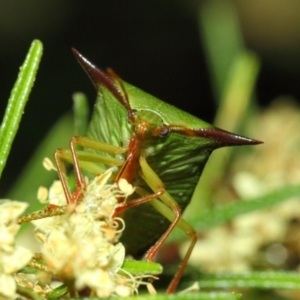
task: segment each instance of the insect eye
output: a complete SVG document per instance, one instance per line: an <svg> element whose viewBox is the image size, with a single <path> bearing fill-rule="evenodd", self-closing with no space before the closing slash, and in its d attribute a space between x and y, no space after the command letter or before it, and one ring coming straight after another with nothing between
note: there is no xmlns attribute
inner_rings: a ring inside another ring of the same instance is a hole
<svg viewBox="0 0 300 300"><path fill-rule="evenodd" d="M132 123L131 118L131 114L132 112L133 117L137 112L137 110L136 109L132 109L131 113L129 111L127 114L127 120L131 123Z"/></svg>
<svg viewBox="0 0 300 300"><path fill-rule="evenodd" d="M163 126L160 131L158 135L161 137L166 137L169 133L169 129L165 126Z"/></svg>

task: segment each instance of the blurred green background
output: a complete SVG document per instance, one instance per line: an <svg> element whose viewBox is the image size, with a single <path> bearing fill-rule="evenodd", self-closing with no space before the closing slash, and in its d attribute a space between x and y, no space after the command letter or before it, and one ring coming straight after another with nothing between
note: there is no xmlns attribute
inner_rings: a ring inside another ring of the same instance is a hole
<svg viewBox="0 0 300 300"><path fill-rule="evenodd" d="M113 67L125 80L174 105L210 122L212 121L216 107L208 70L208 65L199 30L199 12L205 1L180 0L122 1L111 0L107 1L41 1L37 0L17 1L1 1L0 2L0 74L1 79L0 100L0 112L3 114L9 94L21 64L32 40L38 38L44 43L44 54L36 82L1 181L0 194L3 196L20 172L39 142L59 117L72 108L71 94L76 91L83 91L88 94L91 106L95 98L95 91L71 53L70 47L75 47L88 58L102 68ZM222 0L235 6L245 44L262 58L262 66L257 88L257 96L259 103L265 105L280 94L291 95L297 99L300 95L300 1L285 2L277 0L228 1ZM221 57L223 49L219 49Z"/></svg>

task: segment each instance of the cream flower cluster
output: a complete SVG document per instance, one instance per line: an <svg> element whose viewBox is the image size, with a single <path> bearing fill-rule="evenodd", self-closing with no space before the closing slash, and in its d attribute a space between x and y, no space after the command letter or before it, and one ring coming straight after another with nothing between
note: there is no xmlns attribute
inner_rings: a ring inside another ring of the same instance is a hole
<svg viewBox="0 0 300 300"><path fill-rule="evenodd" d="M25 203L15 201L1 200L0 203L0 299L14 299L17 297L16 292L17 287L13 275L27 264L31 260L33 253L29 250L15 244L15 237L20 227L17 223L17 218L24 212L28 205Z"/></svg>
<svg viewBox="0 0 300 300"><path fill-rule="evenodd" d="M122 266L125 256L124 246L118 242L119 237L125 226L122 219L112 217L115 209L119 204L117 198L125 198L134 192L132 186L126 182L122 181L118 184L107 184L112 174L112 169L108 169L105 173L99 175L89 183L86 178L86 188L82 191L83 197L79 204L68 206L66 214L38 220L33 222L36 227L36 235L39 241L42 242L41 251L47 266L55 272L62 281L70 283L77 292L88 287L91 291L91 296L108 297L112 295L127 296L131 295L136 291L138 284L132 276L125 276L118 273ZM50 187L48 199L49 204L62 205L66 204L62 187L58 180Z"/></svg>

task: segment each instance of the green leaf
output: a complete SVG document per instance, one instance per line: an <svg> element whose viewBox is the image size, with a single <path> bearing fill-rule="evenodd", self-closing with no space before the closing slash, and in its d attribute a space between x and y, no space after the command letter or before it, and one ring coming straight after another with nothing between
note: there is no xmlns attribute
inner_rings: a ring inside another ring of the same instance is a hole
<svg viewBox="0 0 300 300"><path fill-rule="evenodd" d="M48 296L47 298L48 300L52 300L57 299L62 296L68 292L68 289L66 285L64 284L62 284L62 285L53 290ZM85 298L88 299L92 299L90 298Z"/></svg>
<svg viewBox="0 0 300 300"><path fill-rule="evenodd" d="M33 267L27 266L26 266L20 270L19 273L26 274L36 274L41 271Z"/></svg>
<svg viewBox="0 0 300 300"><path fill-rule="evenodd" d="M230 274L226 273L201 275L199 279L200 281L201 288L249 288L272 289L300 289L300 274L296 272L282 272L278 271L276 272L252 272L241 274Z"/></svg>
<svg viewBox="0 0 300 300"><path fill-rule="evenodd" d="M0 129L0 178L4 168L15 136L17 132L24 110L26 104L30 93L34 83L36 75L42 55L43 47L41 41L35 40L32 44L27 55L23 64L20 69L19 75L11 93L5 113Z"/></svg>
<svg viewBox="0 0 300 300"><path fill-rule="evenodd" d="M195 227L196 231L202 231L217 225L220 225L228 221L232 220L236 217L242 214L248 213L256 210L268 208L272 207L274 205L289 199L292 197L297 197L300 193L300 185L293 186L287 186L283 188L279 189L268 194L264 195L251 199L247 199L239 200L233 203L228 204L221 207L215 208L213 210L204 212L198 215L198 218L192 221L191 221Z"/></svg>
<svg viewBox="0 0 300 300"><path fill-rule="evenodd" d="M251 107L251 101L254 93L256 80L258 76L259 62L257 58L252 52L244 51L234 59L231 72L226 81L226 85L223 97L214 121L214 125L220 128L225 128L229 131L242 133L241 130L253 109ZM211 194L214 189L213 187L220 182L225 175L226 169L230 162L233 153L245 150L232 147L227 147L218 150L218 153L213 153L207 163L206 167L196 188L191 206L188 211L189 216L195 216L196 213L204 208L209 206L211 202ZM215 166L219 166L217 173ZM259 132L255 138L259 138ZM194 200L197 198L202 200L200 201Z"/></svg>
<svg viewBox="0 0 300 300"><path fill-rule="evenodd" d="M44 298L40 296L34 292L33 293L32 289L26 288L22 286L17 285L17 293L23 296L27 299L38 300L44 300Z"/></svg>
<svg viewBox="0 0 300 300"><path fill-rule="evenodd" d="M113 299L118 300L124 299L129 300L238 300L242 299L240 294L233 293L217 292L201 292L201 293L179 294L165 295L167 294L149 295L145 295L143 294L125 298L123 297L113 297ZM102 299L100 298L70 298L70 300L80 299L91 300Z"/></svg>
<svg viewBox="0 0 300 300"><path fill-rule="evenodd" d="M230 131L236 132L240 132L240 126L245 122L245 118L251 109L251 101L253 97L255 89L256 81L258 77L260 66L259 58L252 52L245 50L234 58L230 69L230 73L227 77L220 105L214 121L214 125L221 128L225 128Z"/></svg>
<svg viewBox="0 0 300 300"><path fill-rule="evenodd" d="M89 119L88 121L89 113L89 107L86 95L82 93L78 92L73 94L73 99L74 125L74 135L79 136L84 136L86 135Z"/></svg>
<svg viewBox="0 0 300 300"><path fill-rule="evenodd" d="M57 177L57 173L52 171L52 172L47 171L42 167L42 162L45 157L49 157L52 158L56 148L61 147L68 147L68 142L73 133L73 119L70 114L66 114L59 119L53 126L49 132L45 134L45 138L36 150L32 157L16 180L13 186L6 196L8 199L21 200L30 203L30 207L28 208L27 213L41 209L41 205L37 200L37 191L40 186L49 186Z"/></svg>
<svg viewBox="0 0 300 300"><path fill-rule="evenodd" d="M129 260L125 260L121 270L120 272L121 274L123 269L125 271L135 276L136 275L144 275L142 274L156 275L161 274L163 270L162 266L160 264L151 262L143 261Z"/></svg>
<svg viewBox="0 0 300 300"><path fill-rule="evenodd" d="M213 91L217 100L221 100L226 84L227 78L235 58L241 54L241 51L244 51L244 44L242 35L240 29L238 18L234 8L233 4L227 1L219 0L211 0L209 1L204 1L199 12L199 31L201 32L201 36L206 54L212 79Z"/></svg>
<svg viewBox="0 0 300 300"><path fill-rule="evenodd" d="M193 225L194 229L198 232L204 231L215 226L221 225L225 223L234 219L234 218L243 214L249 213L257 210L270 208L275 205L290 199L290 198L299 196L300 192L300 185L292 185L284 187L261 196L249 199L243 199L237 200L229 204L216 207L210 210L206 210L200 213L192 215L194 216L188 219L189 223ZM171 241L181 240L183 237L182 233L178 231L174 231L169 239Z"/></svg>
<svg viewBox="0 0 300 300"><path fill-rule="evenodd" d="M243 130L245 123L252 115L253 111L256 107L253 99L256 81L258 76L259 66L259 60L255 54L247 50L244 44L236 11L233 4L220 0L212 0L210 1L204 1L199 10L199 29L208 61L208 67L211 73L211 80L216 100L218 104L218 110L214 122L215 126L226 130L243 134ZM237 153L244 150L228 147L218 150L218 153L213 153L206 165L205 170L196 188L191 204L188 208L186 213L187 219L196 217L197 212L210 207L213 201L213 193L215 185L225 176L226 168L230 162L233 153ZM218 171L216 172L216 166L218 166ZM253 138L259 138L259 136Z"/></svg>

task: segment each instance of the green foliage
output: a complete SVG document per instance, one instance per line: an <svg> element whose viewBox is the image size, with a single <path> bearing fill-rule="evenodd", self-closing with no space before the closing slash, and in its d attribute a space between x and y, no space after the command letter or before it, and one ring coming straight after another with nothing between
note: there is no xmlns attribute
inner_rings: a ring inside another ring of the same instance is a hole
<svg viewBox="0 0 300 300"><path fill-rule="evenodd" d="M145 274L154 275L161 274L163 270L161 265L156 263L150 263L145 261L125 260L124 264L123 264L122 268L124 271L129 273L133 275L141 275L147 273Z"/></svg>
<svg viewBox="0 0 300 300"><path fill-rule="evenodd" d="M275 272L249 272L242 274L225 274L227 273L201 275L199 279L203 288L226 288L224 289L233 288L244 288L277 289L294 289L298 290L300 287L300 277L299 273L295 272L284 272L279 271Z"/></svg>

